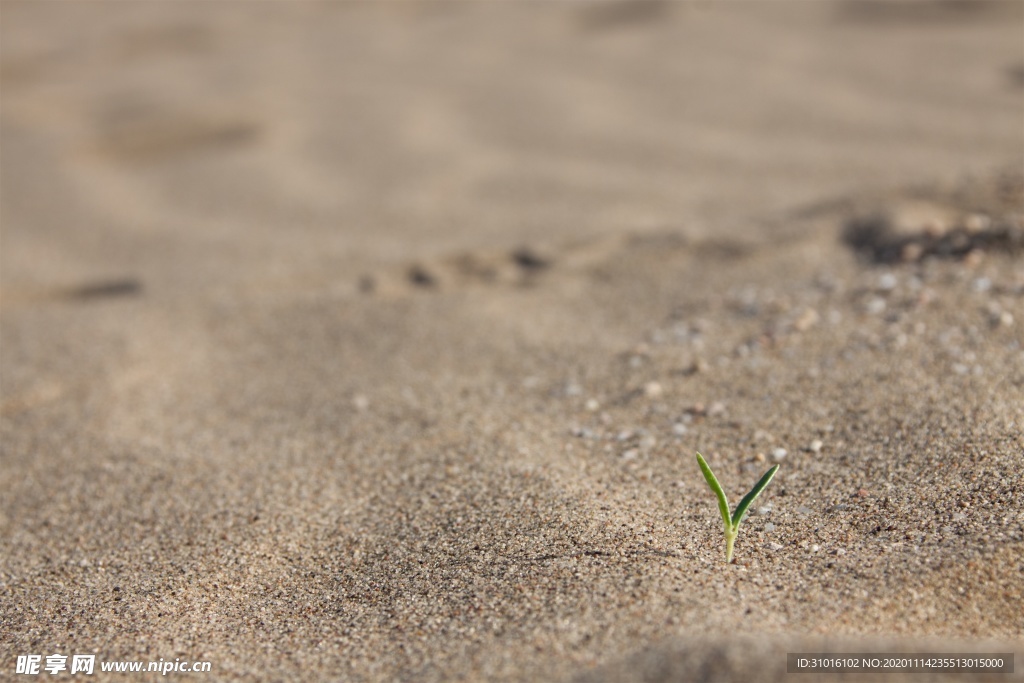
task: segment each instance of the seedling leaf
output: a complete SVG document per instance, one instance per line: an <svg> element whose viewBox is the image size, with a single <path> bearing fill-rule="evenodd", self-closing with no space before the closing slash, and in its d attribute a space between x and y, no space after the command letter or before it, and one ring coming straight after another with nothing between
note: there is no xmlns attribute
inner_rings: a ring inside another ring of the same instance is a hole
<svg viewBox="0 0 1024 683"><path fill-rule="evenodd" d="M738 527L744 515L749 507L773 478L780 466L776 465L767 471L752 489L743 498L738 505L732 517L732 524L736 527Z"/></svg>
<svg viewBox="0 0 1024 683"><path fill-rule="evenodd" d="M712 471L699 452L696 456L700 467L708 484L717 497L721 514L726 525L731 525L731 520L729 510L729 505L726 494Z"/></svg>

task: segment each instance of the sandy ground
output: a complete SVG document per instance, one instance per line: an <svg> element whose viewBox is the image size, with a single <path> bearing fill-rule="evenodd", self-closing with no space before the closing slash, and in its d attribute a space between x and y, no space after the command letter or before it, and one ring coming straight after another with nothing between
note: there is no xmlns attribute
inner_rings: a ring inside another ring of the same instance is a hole
<svg viewBox="0 0 1024 683"><path fill-rule="evenodd" d="M0 31L2 246L0 253L0 678L14 678L18 655L96 654L99 660L209 660L212 672L178 675L182 680L813 681L813 674L785 674L787 652L1016 652L1016 680L1024 679L1024 161L1024 11L1020 2L772 3L26 3L3 1ZM775 461L782 467L739 533L735 564L726 566L717 507L693 458L704 452L734 501ZM967 680L962 676L906 674L864 680Z"/></svg>

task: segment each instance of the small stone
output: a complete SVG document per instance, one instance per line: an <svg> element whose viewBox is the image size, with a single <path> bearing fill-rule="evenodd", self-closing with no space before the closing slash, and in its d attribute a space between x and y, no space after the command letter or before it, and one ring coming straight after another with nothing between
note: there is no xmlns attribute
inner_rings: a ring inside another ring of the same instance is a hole
<svg viewBox="0 0 1024 683"><path fill-rule="evenodd" d="M364 411L368 409L369 405L369 400L366 396L361 394L358 394L353 397L352 402L354 408L359 411Z"/></svg>
<svg viewBox="0 0 1024 683"><path fill-rule="evenodd" d="M978 277L972 283L972 289L976 292L981 293L988 292L992 287L992 282L990 278L986 277Z"/></svg>
<svg viewBox="0 0 1024 683"><path fill-rule="evenodd" d="M574 382L570 382L565 385L564 392L565 397L576 397L582 395L582 387L578 384Z"/></svg>
<svg viewBox="0 0 1024 683"><path fill-rule="evenodd" d="M816 544L812 544L810 548L810 549L812 553L816 553L820 550L820 546Z"/></svg>
<svg viewBox="0 0 1024 683"><path fill-rule="evenodd" d="M640 441L640 448L645 450L649 450L654 448L657 444L657 440L653 435L649 435L644 437Z"/></svg>
<svg viewBox="0 0 1024 683"><path fill-rule="evenodd" d="M801 515L805 516L813 514L813 510L805 506L801 506L797 508L797 513Z"/></svg>
<svg viewBox="0 0 1024 683"><path fill-rule="evenodd" d="M984 259L984 251L979 248L973 248L963 257L963 262L965 266L972 268L979 266Z"/></svg>
<svg viewBox="0 0 1024 683"><path fill-rule="evenodd" d="M778 462L786 458L788 454L787 450L783 448L776 448L771 451L771 456L774 461Z"/></svg>
<svg viewBox="0 0 1024 683"><path fill-rule="evenodd" d="M770 533L775 531L775 524L774 524L770 522L764 525L764 531Z"/></svg>
<svg viewBox="0 0 1024 683"><path fill-rule="evenodd" d="M891 273L885 273L879 277L878 284L878 289L885 292L891 291L897 287L898 283L896 276Z"/></svg>
<svg viewBox="0 0 1024 683"><path fill-rule="evenodd" d="M756 511L759 516L764 516L770 514L772 510L772 506L770 505L758 507Z"/></svg>
<svg viewBox="0 0 1024 683"><path fill-rule="evenodd" d="M820 317L816 310L812 308L806 308L803 312L793 323L793 327L798 331L802 332L807 330L817 324L820 319Z"/></svg>
<svg viewBox="0 0 1024 683"><path fill-rule="evenodd" d="M901 250L900 257L901 261L907 263L916 262L922 258L924 251L922 244L911 242L904 245Z"/></svg>
<svg viewBox="0 0 1024 683"><path fill-rule="evenodd" d="M680 422L678 422L672 425L672 433L676 436L683 436L689 431L686 425Z"/></svg>
<svg viewBox="0 0 1024 683"><path fill-rule="evenodd" d="M639 453L638 449L628 449L621 454L621 458L628 461L636 459L638 457Z"/></svg>
<svg viewBox="0 0 1024 683"><path fill-rule="evenodd" d="M600 409L600 403L596 399L592 398L587 400L585 406L588 411L595 412Z"/></svg>
<svg viewBox="0 0 1024 683"><path fill-rule="evenodd" d="M816 454L821 452L823 446L823 442L819 439L815 439L810 442L809 447L808 446L809 451Z"/></svg>
<svg viewBox="0 0 1024 683"><path fill-rule="evenodd" d="M990 320L993 327L1011 327L1014 323L1014 316L1008 311L1000 311L997 313L992 314Z"/></svg>
<svg viewBox="0 0 1024 683"><path fill-rule="evenodd" d="M886 301L879 297L874 297L866 303L866 310L869 314L878 315L884 312L886 308Z"/></svg>
<svg viewBox="0 0 1024 683"><path fill-rule="evenodd" d="M719 401L715 401L708 407L707 412L707 416L716 416L724 414L726 410L724 402Z"/></svg>
<svg viewBox="0 0 1024 683"><path fill-rule="evenodd" d="M970 214L964 221L964 228L968 233L975 234L985 230L991 225L991 220L988 215L980 214Z"/></svg>
<svg viewBox="0 0 1024 683"><path fill-rule="evenodd" d="M662 396L664 392L661 384L656 381L650 381L645 384L643 390L645 395L649 398L658 398Z"/></svg>
<svg viewBox="0 0 1024 683"><path fill-rule="evenodd" d="M769 549L776 552L783 549L784 545L774 542L772 542L768 544Z"/></svg>
<svg viewBox="0 0 1024 683"><path fill-rule="evenodd" d="M634 432L631 430L625 429L627 430L621 430L616 436L616 440L622 442L630 440L634 436Z"/></svg>
<svg viewBox="0 0 1024 683"><path fill-rule="evenodd" d="M766 459L764 454L760 452L759 452L754 455L754 460L759 463L763 463Z"/></svg>

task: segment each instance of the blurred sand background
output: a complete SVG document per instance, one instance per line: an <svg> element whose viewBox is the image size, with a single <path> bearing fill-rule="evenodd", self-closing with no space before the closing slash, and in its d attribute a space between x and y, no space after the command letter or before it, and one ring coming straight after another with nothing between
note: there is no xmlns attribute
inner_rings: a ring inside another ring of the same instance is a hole
<svg viewBox="0 0 1024 683"><path fill-rule="evenodd" d="M210 660L213 680L786 681L787 651L1014 651L1024 667L1024 258L1024 4L1015 1L797 2L0 2L0 22L0 677L13 676L17 654L96 653L100 660ZM783 466L739 534L735 565L724 565L718 512L693 458L702 451L735 501L773 461ZM868 680L947 680L913 674Z"/></svg>

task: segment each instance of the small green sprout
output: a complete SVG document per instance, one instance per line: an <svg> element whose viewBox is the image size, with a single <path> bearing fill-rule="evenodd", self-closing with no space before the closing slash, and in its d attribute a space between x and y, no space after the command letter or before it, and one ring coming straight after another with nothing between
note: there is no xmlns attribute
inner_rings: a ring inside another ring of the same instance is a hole
<svg viewBox="0 0 1024 683"><path fill-rule="evenodd" d="M712 471L699 452L696 456L700 467L710 487L717 497L721 514L724 521L726 546L727 564L732 562L733 548L734 542L740 525L749 507L770 482L778 470L779 465L774 466L766 472L750 491L743 497L733 514L730 517L728 499L723 489Z"/></svg>

